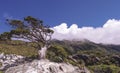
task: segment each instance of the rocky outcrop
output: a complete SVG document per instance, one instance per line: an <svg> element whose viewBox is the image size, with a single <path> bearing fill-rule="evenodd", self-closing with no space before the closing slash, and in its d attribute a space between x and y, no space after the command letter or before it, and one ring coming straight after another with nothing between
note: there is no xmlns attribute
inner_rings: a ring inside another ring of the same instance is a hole
<svg viewBox="0 0 120 73"><path fill-rule="evenodd" d="M7 72L4 73L91 73L86 69L88 68L80 69L78 67L74 66L70 65L72 64L60 63L51 62L48 60L34 60L33 62L24 64L22 65L17 66L13 67L12 67L5 71Z"/></svg>
<svg viewBox="0 0 120 73"><path fill-rule="evenodd" d="M6 55L3 53L1 53L0 56L0 61L1 65L0 70L5 70L9 68L10 67L16 66L23 63L23 62L25 58L25 57L18 55L12 54Z"/></svg>

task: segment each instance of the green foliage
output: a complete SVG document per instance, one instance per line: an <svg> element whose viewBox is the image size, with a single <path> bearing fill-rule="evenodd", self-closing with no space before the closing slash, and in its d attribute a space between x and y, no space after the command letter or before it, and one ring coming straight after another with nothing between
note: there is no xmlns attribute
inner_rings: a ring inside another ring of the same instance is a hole
<svg viewBox="0 0 120 73"><path fill-rule="evenodd" d="M67 59L68 54L67 53L62 47L58 46L52 46L48 49L47 54L47 58L51 60L52 61L57 62L61 62L65 61L66 57Z"/></svg>
<svg viewBox="0 0 120 73"><path fill-rule="evenodd" d="M31 16L28 16L26 17L22 20L7 19L8 24L12 26L13 28L14 26L13 30L10 31L12 32L10 32L12 36L10 37L21 38L26 39L32 42L43 43L45 46L46 44L50 39L51 41L51 35L52 35L54 31L49 28L48 26L44 25L43 26L43 21L38 19ZM46 40L46 37L49 37L49 39L47 38ZM40 44L37 45L40 46Z"/></svg>
<svg viewBox="0 0 120 73"><path fill-rule="evenodd" d="M118 67L114 65L104 65L103 64L99 65L89 66L87 67L92 71L90 72L97 73L118 73L120 71L120 67Z"/></svg>
<svg viewBox="0 0 120 73"><path fill-rule="evenodd" d="M76 53L78 54L87 54L88 55L100 57L105 55L107 54L103 51L99 50L81 50Z"/></svg>
<svg viewBox="0 0 120 73"><path fill-rule="evenodd" d="M67 60L67 62L75 66L79 65L75 62L71 60Z"/></svg>
<svg viewBox="0 0 120 73"><path fill-rule="evenodd" d="M13 30L10 31L11 36L8 38L16 38L21 39L21 38L25 40L27 40L31 42L36 44L36 48L39 50L40 50L42 46L47 45L48 46L50 42L51 38L51 37L54 32L53 30L49 28L49 26L43 24L43 21L39 19L35 18L31 16L29 16L25 17L23 20L11 19L7 19L7 23L14 28L13 29ZM40 57L40 52L39 55ZM1 40L1 36L0 38Z"/></svg>
<svg viewBox="0 0 120 73"><path fill-rule="evenodd" d="M9 32L5 32L1 34L0 35L0 40L2 41L11 40L11 33Z"/></svg>

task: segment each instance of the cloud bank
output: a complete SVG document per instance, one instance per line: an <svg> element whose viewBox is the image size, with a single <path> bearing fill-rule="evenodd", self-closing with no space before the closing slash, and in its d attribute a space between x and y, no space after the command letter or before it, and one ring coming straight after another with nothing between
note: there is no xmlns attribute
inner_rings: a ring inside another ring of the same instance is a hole
<svg viewBox="0 0 120 73"><path fill-rule="evenodd" d="M66 23L63 23L59 25L52 28L54 30L53 39L64 40L64 39L67 40L78 40L87 39L93 42L97 43L112 44L120 44L120 20L110 19L101 27L96 27L98 28L90 27L83 27L79 28L77 24L72 24L69 28Z"/></svg>

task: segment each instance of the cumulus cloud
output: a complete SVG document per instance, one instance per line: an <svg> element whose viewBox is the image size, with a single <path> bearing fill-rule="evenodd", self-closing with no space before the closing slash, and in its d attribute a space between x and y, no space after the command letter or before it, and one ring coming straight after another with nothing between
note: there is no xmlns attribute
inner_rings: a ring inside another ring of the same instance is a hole
<svg viewBox="0 0 120 73"><path fill-rule="evenodd" d="M52 37L55 39L62 40L78 40L87 39L96 43L112 44L120 44L120 20L110 19L104 24L102 25L104 26L95 28L93 27L83 27L79 28L77 24L72 24L69 28L66 23L63 23L59 25L52 28L54 31L54 33Z"/></svg>

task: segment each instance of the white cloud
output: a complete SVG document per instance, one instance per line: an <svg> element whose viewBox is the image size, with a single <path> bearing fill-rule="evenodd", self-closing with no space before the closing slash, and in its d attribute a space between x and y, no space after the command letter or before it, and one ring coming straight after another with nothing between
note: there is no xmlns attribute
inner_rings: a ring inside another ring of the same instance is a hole
<svg viewBox="0 0 120 73"><path fill-rule="evenodd" d="M53 37L54 39L63 40L63 39L70 40L74 40L74 39L78 40L87 39L96 43L112 44L120 44L120 20L110 19L101 27L93 28L95 27L84 27L80 28L76 25L78 24L72 24L69 28L66 23L62 23L61 25L56 26L52 28L54 31Z"/></svg>

